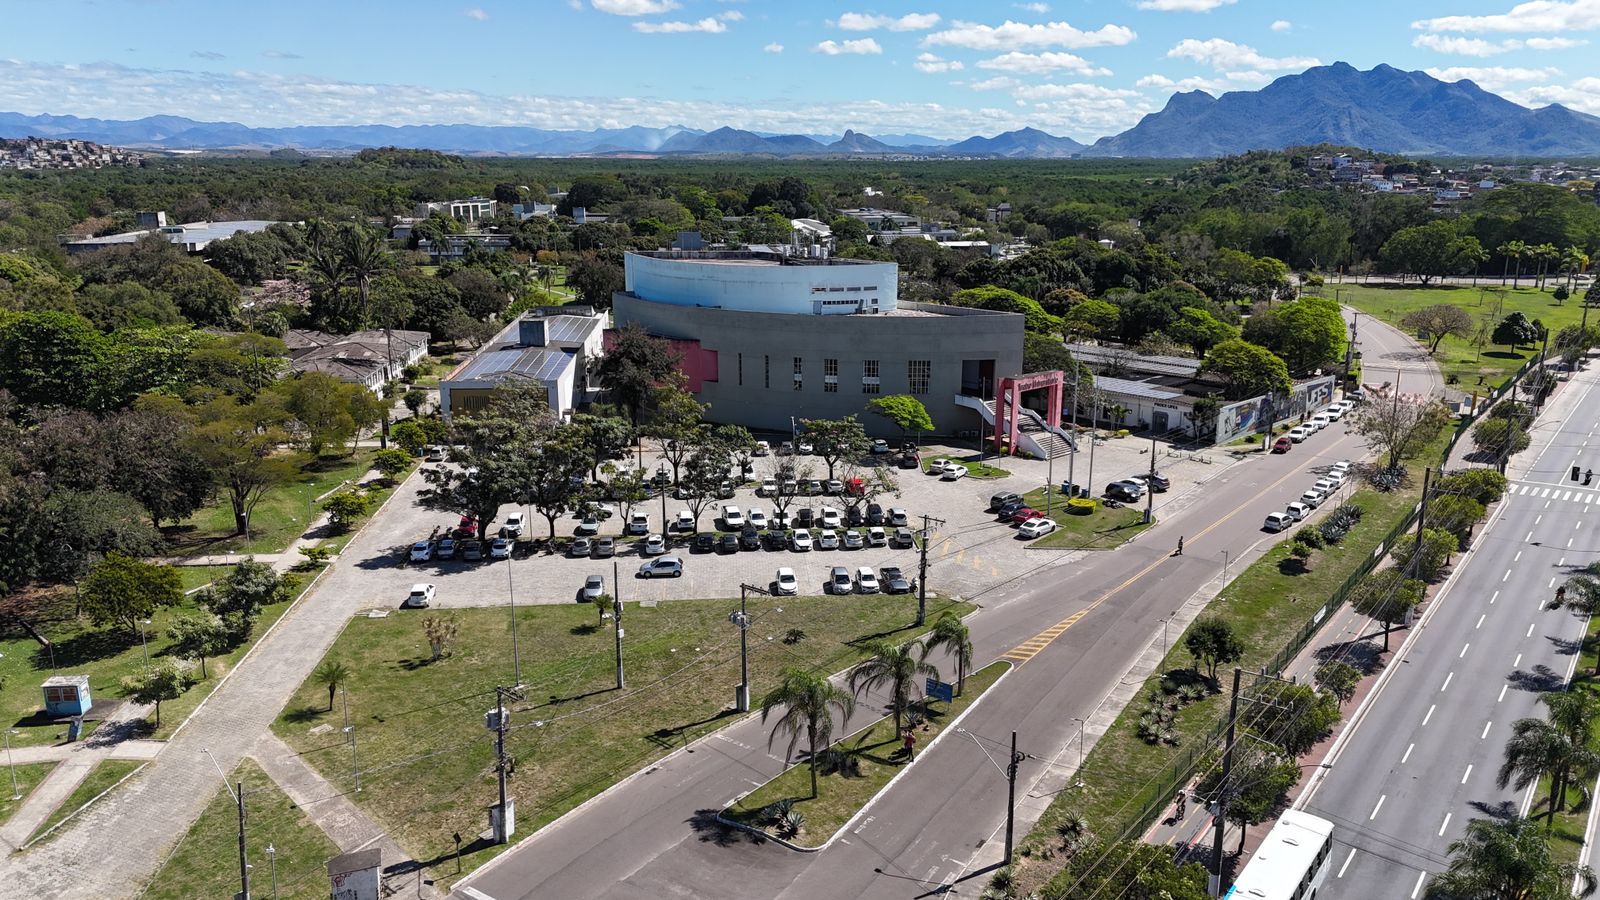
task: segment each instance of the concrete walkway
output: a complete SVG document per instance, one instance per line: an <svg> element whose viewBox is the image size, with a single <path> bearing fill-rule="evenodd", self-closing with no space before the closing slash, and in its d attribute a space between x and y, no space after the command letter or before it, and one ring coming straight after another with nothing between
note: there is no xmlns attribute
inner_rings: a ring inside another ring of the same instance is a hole
<svg viewBox="0 0 1600 900"><path fill-rule="evenodd" d="M204 752L208 750L223 771L231 771L256 745L281 710L364 601L327 569L241 660L168 742L166 748L138 775L78 817L49 842L0 861L0 880L8 896L113 898L135 896L215 795L220 778ZM364 558L388 552L382 537L363 529L347 549ZM390 501L413 502L421 480L414 474L396 490Z"/></svg>
<svg viewBox="0 0 1600 900"><path fill-rule="evenodd" d="M259 737L252 754L265 772L296 806L336 844L342 853L375 847L382 851L384 877L391 880L420 869L420 865L347 797L314 770L291 748L269 731ZM418 896L435 898L443 896L424 880L418 888Z"/></svg>

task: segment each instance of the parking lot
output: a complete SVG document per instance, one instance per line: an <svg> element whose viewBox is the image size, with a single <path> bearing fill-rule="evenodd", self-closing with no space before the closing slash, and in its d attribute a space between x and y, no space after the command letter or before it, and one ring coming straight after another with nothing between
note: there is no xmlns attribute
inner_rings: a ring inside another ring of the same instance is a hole
<svg viewBox="0 0 1600 900"><path fill-rule="evenodd" d="M639 537L624 537L624 514L602 521L599 533L617 540L613 559L574 558L560 552L581 521L570 515L557 521L558 552L522 549L511 561L434 560L423 564L406 562L410 543L453 528L459 517L422 508L416 496L427 484L416 476L402 486L393 500L368 526L389 550L383 557L338 562L366 569L360 581L374 608L395 608L416 581L436 584L435 608L504 605L513 595L517 604L575 603L588 575L602 575L607 591L629 602L739 596L741 583L768 589L779 566L794 569L801 593L822 593L832 568L899 566L909 578L917 576L918 550L901 548L745 550L730 554L692 552L689 535L669 531L668 554L684 560L682 577L646 579L635 576L643 562ZM942 522L930 526L928 591L992 604L1003 602L1009 588L1026 575L1069 563L1079 554L1069 550L1030 550L1013 525L999 522L988 511L989 496L1002 491L1024 492L1043 485L1050 474L1058 485L1067 478L1067 459L1054 462L992 457L987 461L1012 473L1003 478L945 481L916 469L889 468L899 483L899 492L875 499L885 509L904 508L914 529L920 529L923 514ZM1157 468L1172 480L1171 491L1155 495L1157 518L1167 504L1194 502L1196 484L1219 473L1235 460L1223 452L1172 457L1160 446ZM1109 439L1096 444L1093 477L1096 486L1149 469L1149 441ZM757 458L752 482L736 489L734 497L710 504L699 521L702 532L711 530L723 504L733 504L746 515L754 508L773 515L773 503L755 492L773 462ZM802 508L844 510L844 497L797 497L788 509L792 517ZM658 496L636 506L634 512L649 516L651 533L661 533L663 502ZM544 539L548 533L545 518L521 507L528 522L524 537ZM923 448L923 455L976 460L973 451L935 445ZM1074 466L1077 479L1087 484L1089 455L1086 443ZM666 497L666 517L672 521L687 503ZM491 535L516 507L504 507L489 530ZM661 461L654 453L645 453L644 463L652 472Z"/></svg>

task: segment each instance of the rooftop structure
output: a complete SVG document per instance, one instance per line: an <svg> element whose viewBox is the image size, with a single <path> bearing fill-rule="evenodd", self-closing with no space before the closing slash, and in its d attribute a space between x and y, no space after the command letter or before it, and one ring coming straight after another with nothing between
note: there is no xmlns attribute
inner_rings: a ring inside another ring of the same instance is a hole
<svg viewBox="0 0 1600 900"><path fill-rule="evenodd" d="M279 222L265 220L238 220L222 222L197 222L178 225L171 225L113 235L64 241L64 247L70 253L88 252L110 246L133 243L150 234L159 234L188 252L195 253L202 251L213 241L222 240L240 233L258 233Z"/></svg>
<svg viewBox="0 0 1600 900"><path fill-rule="evenodd" d="M421 202L416 205L414 213L417 218L424 219L435 213L446 215L466 223L473 223L494 218L496 213L496 201L489 198L479 196L460 200Z"/></svg>
<svg viewBox="0 0 1600 900"><path fill-rule="evenodd" d="M626 253L624 260L626 292L643 300L664 304L798 315L874 314L893 311L898 305L898 268L892 263L768 252L738 251L657 251Z"/></svg>
<svg viewBox="0 0 1600 900"><path fill-rule="evenodd" d="M440 382L440 406L447 423L453 415L473 412L484 407L493 389L508 381L543 384L551 410L565 417L587 396L589 364L602 354L605 317L588 306L544 307L532 310L507 325L496 337Z"/></svg>
<svg viewBox="0 0 1600 900"><path fill-rule="evenodd" d="M381 330L371 330L340 336L307 330L294 330L284 337L291 356L291 371L296 373L316 371L326 374L345 382L359 384L381 395L387 382L400 379L403 369L427 354L429 333L418 331L391 330L387 335Z"/></svg>

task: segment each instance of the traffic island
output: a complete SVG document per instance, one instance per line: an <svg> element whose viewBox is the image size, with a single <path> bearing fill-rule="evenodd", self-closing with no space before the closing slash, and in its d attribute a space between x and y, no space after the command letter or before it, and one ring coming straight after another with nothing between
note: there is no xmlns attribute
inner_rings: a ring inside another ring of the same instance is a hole
<svg viewBox="0 0 1600 900"><path fill-rule="evenodd" d="M764 835L794 850L819 851L900 774L908 770L915 759L905 752L892 717L884 717L820 753L816 796L810 795L810 760L799 761L778 776L724 809L718 816L724 823ZM962 693L947 701L929 701L925 718L915 731L917 754L921 755L997 682L1012 667L1006 662L996 662L966 677Z"/></svg>
<svg viewBox="0 0 1600 900"><path fill-rule="evenodd" d="M1084 549L1107 550L1120 546L1149 528L1151 524L1144 521L1143 504L1110 507L1092 498L1069 498L1052 486L1055 495L1047 505L1044 487L1027 492L1022 498L1025 504L1043 513L1048 508L1058 527L1052 532L1029 544L1030 549Z"/></svg>

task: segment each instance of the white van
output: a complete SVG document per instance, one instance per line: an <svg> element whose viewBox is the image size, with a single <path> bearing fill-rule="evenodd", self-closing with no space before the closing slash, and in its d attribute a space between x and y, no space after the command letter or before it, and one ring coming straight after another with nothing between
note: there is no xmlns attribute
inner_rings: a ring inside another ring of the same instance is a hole
<svg viewBox="0 0 1600 900"><path fill-rule="evenodd" d="M1262 529L1269 532L1280 532L1290 527L1294 524L1295 519L1286 513L1276 512L1267 514Z"/></svg>

